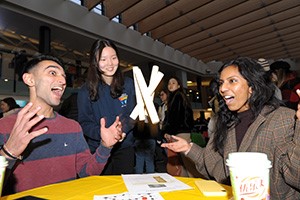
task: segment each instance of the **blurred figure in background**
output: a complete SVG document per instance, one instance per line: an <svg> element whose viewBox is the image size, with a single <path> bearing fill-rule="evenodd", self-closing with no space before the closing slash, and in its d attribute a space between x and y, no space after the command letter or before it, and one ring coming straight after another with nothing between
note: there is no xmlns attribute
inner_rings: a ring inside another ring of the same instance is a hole
<svg viewBox="0 0 300 200"><path fill-rule="evenodd" d="M160 121L160 126L159 124L160 129L162 129L167 109L168 93L170 92L165 88L163 88L159 93L159 97L161 101L161 103L158 109L158 114Z"/></svg>
<svg viewBox="0 0 300 200"><path fill-rule="evenodd" d="M262 66L264 70L267 74L267 75L274 84L276 85L275 96L276 97L280 100L282 100L282 96L281 91L277 85L277 82L278 78L276 73L275 72L275 71L270 70L270 66L269 61L263 58L259 58L257 62Z"/></svg>
<svg viewBox="0 0 300 200"><path fill-rule="evenodd" d="M212 109L212 112L211 117L209 121L207 126L208 130L207 129L208 135L208 139L210 138L212 134L215 130L217 118L216 112L217 114L219 107L218 96L217 98L218 90L218 83L216 78L215 78L213 79L212 79L209 85L209 88L212 95L212 97L210 101L208 103ZM209 140L205 141L208 142L208 141Z"/></svg>
<svg viewBox="0 0 300 200"><path fill-rule="evenodd" d="M65 99L62 104L60 109L59 109L58 113L68 118L72 119L76 121L78 121L78 113L77 98L78 92L73 92L70 96Z"/></svg>
<svg viewBox="0 0 300 200"><path fill-rule="evenodd" d="M17 109L21 107L16 103L15 99L11 97L7 97L7 98L2 99L0 105L1 109L3 113L3 117L7 116L14 113L18 111L19 110Z"/></svg>
<svg viewBox="0 0 300 200"><path fill-rule="evenodd" d="M296 93L296 89L300 89L300 78L298 77L297 76L296 72L291 71L290 68L291 67L289 63L285 61L279 60L281 61L276 61L274 62L270 65L271 71L275 73L277 78L276 83L279 88L280 88L282 95L282 99L286 106L292 109L297 110L297 106L299 101L299 97Z"/></svg>
<svg viewBox="0 0 300 200"><path fill-rule="evenodd" d="M78 121L78 109L77 100L78 92L77 90L72 93L64 100L63 101L58 113L68 118ZM82 77L78 77L80 78L75 79L72 87L77 89L81 87L84 83L84 79Z"/></svg>
<svg viewBox="0 0 300 200"><path fill-rule="evenodd" d="M162 128L162 132L168 135L175 135L184 139L188 142L191 142L191 133L194 124L193 113L191 105L184 91L183 85L178 77L171 77L168 82L169 97L168 98L168 107L165 118L165 121ZM200 177L193 163L183 155L177 153L172 151L173 150L168 150L168 158L167 169L169 174L173 175L189 177ZM168 142L172 142L172 140L167 140Z"/></svg>
<svg viewBox="0 0 300 200"><path fill-rule="evenodd" d="M144 121L138 121L137 124L135 132L134 130L135 140L135 173L139 174L148 173L154 173L155 171L155 154L156 142L156 138L159 133L159 124L152 124L150 119L147 115Z"/></svg>

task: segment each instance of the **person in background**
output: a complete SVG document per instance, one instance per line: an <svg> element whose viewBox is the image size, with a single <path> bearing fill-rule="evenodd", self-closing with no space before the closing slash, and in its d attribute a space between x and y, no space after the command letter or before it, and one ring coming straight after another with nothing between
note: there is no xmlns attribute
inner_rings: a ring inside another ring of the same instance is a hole
<svg viewBox="0 0 300 200"><path fill-rule="evenodd" d="M15 99L11 97L7 97L7 98L2 99L0 103L0 107L2 111L3 115L3 117L10 115L18 111L18 107L19 108L21 107L16 103Z"/></svg>
<svg viewBox="0 0 300 200"><path fill-rule="evenodd" d="M168 106L164 122L162 129L162 133L170 135L175 135L182 138L188 142L191 142L191 133L194 124L193 113L190 102L187 98L185 93L181 82L178 77L173 76L168 81L168 86L169 94L167 106ZM199 175L195 169L194 163L193 163L188 159L180 154L175 153L174 155L172 151L168 151L168 159L167 168L168 172L172 175L178 175L188 177L198 177ZM167 139L168 143L172 141Z"/></svg>
<svg viewBox="0 0 300 200"><path fill-rule="evenodd" d="M282 100L282 96L281 91L277 85L276 84L278 79L276 73L274 71L270 70L270 66L269 61L263 58L259 58L257 62L263 67L264 71L266 71L267 75L271 80L273 82L274 82L276 88L275 91L275 97L276 97L280 100Z"/></svg>
<svg viewBox="0 0 300 200"><path fill-rule="evenodd" d="M58 111L58 113L68 118L78 121L78 110L77 101L78 89L82 86L84 82L84 78L83 77L79 77L75 79L73 83L73 89L77 89L73 92L64 100L63 101Z"/></svg>
<svg viewBox="0 0 300 200"><path fill-rule="evenodd" d="M296 115L299 120L300 120L300 102L299 100L298 105L297 111ZM300 89L297 89L296 91L300 99Z"/></svg>
<svg viewBox="0 0 300 200"><path fill-rule="evenodd" d="M167 153L165 149L160 146L162 142L164 142L166 141L161 131L164 121L167 109L168 90L168 89L164 87L162 90L160 90L158 95L161 101L161 102L158 106L158 110L157 108L159 120L159 124L157 132L155 139L156 139L155 152L155 158L154 156L155 164L155 171L161 173L166 173L167 171L166 167L167 163ZM153 126L151 129L153 130Z"/></svg>
<svg viewBox="0 0 300 200"><path fill-rule="evenodd" d="M217 113L219 109L219 104L217 96L218 90L218 83L216 78L215 78L213 79L212 79L209 85L209 90L211 93L212 98L210 100L208 103L212 109L212 112L211 117L209 121L207 126L208 140L206 140L206 144L207 143L212 134L215 130L217 118L216 112Z"/></svg>
<svg viewBox="0 0 300 200"><path fill-rule="evenodd" d="M159 121L160 119L159 126L160 130L162 129L166 113L167 109L168 93L170 92L165 88L163 88L159 93L159 97L161 101L161 104L159 106L158 111Z"/></svg>
<svg viewBox="0 0 300 200"><path fill-rule="evenodd" d="M300 195L300 127L300 121L295 119L295 111L286 107L281 106L281 101L275 97L275 88L273 84L259 64L253 59L245 57L241 57L224 64L219 71L218 82L219 84L218 89L219 108L215 132L213 134L206 147L202 148L194 144L175 136L170 136L175 142L162 144L162 146L177 152L181 152L196 163L198 171L208 179L215 179L218 183L230 184L230 176L228 168L225 165L229 153L234 152L261 152L267 154L268 158L272 163L272 167L270 171L270 194L272 199L298 199Z"/></svg>
<svg viewBox="0 0 300 200"><path fill-rule="evenodd" d="M137 122L136 131L134 131L135 139L135 173L139 174L146 173L154 173L155 171L155 159L156 137L159 133L159 129L158 124L152 124L150 119L147 115L144 121L139 121Z"/></svg>
<svg viewBox="0 0 300 200"><path fill-rule="evenodd" d="M78 121L78 113L77 98L78 92L73 92L64 100L58 112L61 115L74 120L77 121Z"/></svg>
<svg viewBox="0 0 300 200"><path fill-rule="evenodd" d="M275 74L277 79L276 81L277 85L280 89L282 94L282 99L287 107L288 107L295 110L297 109L297 105L299 101L299 97L296 93L296 89L300 89L300 78L298 77L297 76L296 72L290 70L290 66L291 67L289 63L285 61L280 60L274 62L270 65L271 71Z"/></svg>
<svg viewBox="0 0 300 200"><path fill-rule="evenodd" d="M134 141L133 130L136 122L129 117L136 104L135 100L136 100L133 80L128 77L124 77L119 66L118 50L112 41L106 40L96 40L91 47L90 56L90 65L87 74L87 79L83 87L79 90L77 99L78 107L78 120L83 129L85 136L90 148L91 152L94 152L102 139L100 136L100 119L105 118L108 126L114 123L116 116L119 116L123 126L124 137L118 144L113 147L110 158L102 174L109 175L117 175L134 173L135 158L134 153Z"/></svg>
<svg viewBox="0 0 300 200"><path fill-rule="evenodd" d="M101 173L110 155L111 149L122 137L122 124L117 116L112 125L106 128L105 123L105 119L101 119L101 142L93 155L90 152L88 145L85 140L80 126L78 122L66 118L55 112L53 108L59 104L66 87L66 78L62 63L58 58L47 55L41 55L28 62L25 68L25 72L22 77L24 82L29 88L29 103L17 113L5 117L0 120L0 142L1 146L0 155L6 157L8 164L5 177L4 194L18 192L46 185L70 180L91 175L97 175Z"/></svg>

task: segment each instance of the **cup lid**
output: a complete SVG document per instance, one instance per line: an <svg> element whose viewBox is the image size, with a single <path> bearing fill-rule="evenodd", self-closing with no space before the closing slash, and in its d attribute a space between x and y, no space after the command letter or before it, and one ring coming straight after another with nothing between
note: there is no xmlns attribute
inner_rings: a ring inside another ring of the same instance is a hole
<svg viewBox="0 0 300 200"><path fill-rule="evenodd" d="M0 167L4 167L2 166L6 167L8 164L8 162L7 162L5 157L4 156L0 156Z"/></svg>
<svg viewBox="0 0 300 200"><path fill-rule="evenodd" d="M247 166L261 166L269 168L271 167L271 161L268 160L267 155L267 154L259 152L233 152L228 155L228 159L226 161L226 165L230 167Z"/></svg>

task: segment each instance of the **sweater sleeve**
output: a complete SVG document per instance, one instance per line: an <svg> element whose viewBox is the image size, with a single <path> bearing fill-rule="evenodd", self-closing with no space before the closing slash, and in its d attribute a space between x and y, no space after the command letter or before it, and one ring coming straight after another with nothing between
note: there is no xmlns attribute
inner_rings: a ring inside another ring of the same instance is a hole
<svg viewBox="0 0 300 200"><path fill-rule="evenodd" d="M76 170L79 177L84 177L92 175L98 175L102 172L107 161L110 156L111 149L103 146L101 143L94 154L91 154L88 146L83 136L82 132L78 134L77 146L76 165Z"/></svg>
<svg viewBox="0 0 300 200"><path fill-rule="evenodd" d="M289 185L298 190L300 189L300 133L300 123L299 119L296 121L294 137L289 140L290 141L281 142L281 144L276 146L276 147L274 155L273 172L274 170L273 176L273 180L275 180L277 185L281 185L282 187L276 189L279 190L280 188L280 191L275 191L281 193L286 189L282 186L289 187L282 183L280 182L283 181L285 182ZM285 130L293 130L291 126L290 129L285 128ZM293 126L293 124L289 125Z"/></svg>
<svg viewBox="0 0 300 200"><path fill-rule="evenodd" d="M131 119L130 116L130 115L134 108L136 104L135 90L134 87L133 80L128 78L126 78L125 81L125 89L128 95L127 102L127 108L124 113L122 113L120 117L122 124L123 128L123 132L124 132L127 134L131 134L133 129L135 125L135 120Z"/></svg>
<svg viewBox="0 0 300 200"><path fill-rule="evenodd" d="M205 148L203 148L195 144L193 144L191 150L188 152L187 157L191 159L195 164L198 171L200 173L205 177L208 179L214 179L218 182L226 184L228 184L229 177L226 173L226 167L224 163L223 157L217 152L213 149L213 144L211 139Z"/></svg>
<svg viewBox="0 0 300 200"><path fill-rule="evenodd" d="M77 101L78 107L78 120L83 130L84 135L85 135L91 139L96 141L100 141L100 127L99 122L96 121L96 116L95 118L94 112L92 108L92 103L89 98L88 89L84 86L83 86L78 93Z"/></svg>

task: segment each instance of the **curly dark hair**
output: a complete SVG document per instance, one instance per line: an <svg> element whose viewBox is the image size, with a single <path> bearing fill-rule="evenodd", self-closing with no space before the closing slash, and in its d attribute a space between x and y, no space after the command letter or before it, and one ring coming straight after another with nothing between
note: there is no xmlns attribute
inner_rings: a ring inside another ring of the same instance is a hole
<svg viewBox="0 0 300 200"><path fill-rule="evenodd" d="M253 59L246 57L240 57L226 63L220 68L217 79L218 81L222 71L229 66L236 66L239 72L242 76L246 80L248 84L252 89L252 93L248 101L250 109L254 116L256 118L262 110L265 105L269 106L272 108L270 112L277 108L281 105L281 101L275 97L275 86L273 82L269 79L268 75L258 63ZM216 124L216 130L215 135L213 139L214 145L214 149L218 152L223 153L224 144L227 136L227 132L229 128L234 127L239 121L237 116L237 112L229 110L224 100L218 91L218 93L216 94L219 102L219 110L217 114L218 120ZM218 90L219 91L219 84L218 86Z"/></svg>

